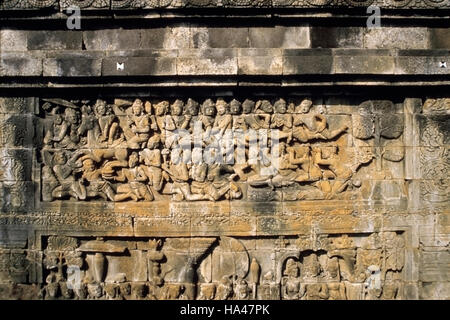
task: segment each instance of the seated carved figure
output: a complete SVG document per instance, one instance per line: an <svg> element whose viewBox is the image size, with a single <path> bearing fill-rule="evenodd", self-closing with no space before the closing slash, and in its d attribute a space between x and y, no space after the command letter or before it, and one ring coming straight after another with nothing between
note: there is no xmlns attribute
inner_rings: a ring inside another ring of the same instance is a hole
<svg viewBox="0 0 450 320"><path fill-rule="evenodd" d="M81 181L86 187L87 193L87 197L92 198L99 196L106 200L114 201L115 197L115 193L110 183L102 178L103 170L102 168L96 169L95 162L91 159L84 159L82 167L82 172Z"/></svg>
<svg viewBox="0 0 450 320"><path fill-rule="evenodd" d="M129 149L139 149L143 143L147 142L149 138L150 128L150 117L144 113L144 107L143 103L140 99L136 99L131 107L132 114L128 116L127 122L127 126L122 127L127 141Z"/></svg>
<svg viewBox="0 0 450 320"><path fill-rule="evenodd" d="M79 157L81 153L77 152L68 161L66 155L63 153L55 153L53 157L53 161L55 164L52 169L60 185L52 190L52 197L59 199L70 196L78 200L82 200L86 199L86 189L84 185L79 181L75 180L75 174L80 166L75 163Z"/></svg>
<svg viewBox="0 0 450 320"><path fill-rule="evenodd" d="M128 183L120 184L117 188L117 192L114 198L115 201L122 201L130 198L136 201L141 200L145 200L149 201L153 200L153 195L147 184L142 183L147 181L147 177L143 169L138 165L139 161L138 153L134 152L129 156L128 168L122 168L118 175L114 177L114 181L122 182L126 181Z"/></svg>

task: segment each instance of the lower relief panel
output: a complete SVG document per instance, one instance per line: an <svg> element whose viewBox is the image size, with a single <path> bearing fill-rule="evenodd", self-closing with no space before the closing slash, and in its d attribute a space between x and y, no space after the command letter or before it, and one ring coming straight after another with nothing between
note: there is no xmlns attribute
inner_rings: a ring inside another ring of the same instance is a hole
<svg viewBox="0 0 450 320"><path fill-rule="evenodd" d="M333 235L315 234L305 237L277 237L243 238L225 237L159 238L95 238L59 236L42 236L42 254L35 254L31 251L5 250L0 253L0 270L2 279L24 284L34 268L41 278L35 285L1 285L1 297L54 300L64 299L139 300L181 299L214 300L263 300L284 299L289 300L402 299L404 294L404 273L407 250L405 243L405 232L387 231L378 233L356 234L337 234Z"/></svg>

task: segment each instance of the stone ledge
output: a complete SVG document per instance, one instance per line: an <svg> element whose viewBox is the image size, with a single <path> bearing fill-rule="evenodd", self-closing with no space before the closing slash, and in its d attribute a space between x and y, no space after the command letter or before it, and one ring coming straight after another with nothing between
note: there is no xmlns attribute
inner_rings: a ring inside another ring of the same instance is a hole
<svg viewBox="0 0 450 320"><path fill-rule="evenodd" d="M244 1L240 0L169 0L161 2L150 1L150 0L134 2L118 0L113 0L101 1L95 0L89 1L67 0L52 0L42 1L24 0L20 1L6 0L0 6L0 10L34 10L46 8L56 10L64 10L73 5L77 5L84 10L127 10L150 9L169 9L192 8L295 8L318 8L317 4L301 0L293 0L289 1L279 0L248 0ZM380 0L360 2L351 0L340 1L338 0L329 0L319 7L326 8L358 8L372 4L385 9L409 9L438 8L443 9L450 7L449 1L442 1L441 5L432 4L424 0L415 1L397 2L393 0L384 1Z"/></svg>
<svg viewBox="0 0 450 320"><path fill-rule="evenodd" d="M67 51L63 53L55 51L11 52L1 52L0 75L11 77L40 76L49 77L67 77L136 76L144 75L165 76L181 75L185 76L244 75L252 76L257 75L271 76L286 75L301 75L305 74L318 75L359 74L386 75L445 75L450 73L450 50L405 50L321 49L247 49L194 49L172 50L127 50L105 52Z"/></svg>

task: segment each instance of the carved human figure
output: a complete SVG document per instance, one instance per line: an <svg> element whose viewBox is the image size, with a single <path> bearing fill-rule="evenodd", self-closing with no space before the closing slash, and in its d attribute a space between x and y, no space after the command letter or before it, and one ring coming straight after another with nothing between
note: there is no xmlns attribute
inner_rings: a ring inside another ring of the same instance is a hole
<svg viewBox="0 0 450 320"><path fill-rule="evenodd" d="M89 298L93 300L103 300L104 297L103 293L103 289L100 283L92 282L93 283L88 283L87 287L88 289Z"/></svg>
<svg viewBox="0 0 450 320"><path fill-rule="evenodd" d="M233 297L237 300L249 300L251 297L251 289L248 284L246 280L242 279L238 279L234 290L235 294L235 297Z"/></svg>
<svg viewBox="0 0 450 320"><path fill-rule="evenodd" d="M291 142L292 136L292 127L293 123L291 114L286 114L287 110L287 105L285 99L279 99L273 104L274 113L271 117L271 121L270 126L271 129L277 129L281 131L279 134L279 139L286 139L287 144Z"/></svg>
<svg viewBox="0 0 450 320"><path fill-rule="evenodd" d="M79 152L75 152L71 158L68 160L64 152L55 152L53 158L54 165L53 167L53 171L60 185L53 189L52 193L52 197L59 199L70 196L78 200L82 200L86 199L87 193L86 188L79 179L78 182L75 177L75 174L78 170L79 165L75 163L81 154Z"/></svg>
<svg viewBox="0 0 450 320"><path fill-rule="evenodd" d="M282 279L282 298L286 300L298 300L304 295L305 291L305 287L301 284L299 276L299 269L297 263L293 258L289 258L286 263L284 274L285 275Z"/></svg>
<svg viewBox="0 0 450 320"><path fill-rule="evenodd" d="M115 193L114 190L109 182L102 179L103 172L102 168L96 169L94 161L91 159L84 159L82 167L82 171L81 182L87 182L90 184L86 187L87 193L87 197L91 198L99 196L106 200L114 201L115 197Z"/></svg>
<svg viewBox="0 0 450 320"><path fill-rule="evenodd" d="M44 141L47 145L54 141L55 147L62 148L75 148L80 141L80 135L78 130L80 126L80 112L71 108L66 108L64 112L64 116L56 115L54 119L52 131L47 133Z"/></svg>
<svg viewBox="0 0 450 320"><path fill-rule="evenodd" d="M128 115L127 122L127 126L123 128L125 136L127 140L128 146L131 149L140 149L142 144L148 141L149 137L151 121L149 115L144 113L144 107L143 103L140 99L136 99L133 103L131 107L131 115Z"/></svg>
<svg viewBox="0 0 450 320"><path fill-rule="evenodd" d="M306 286L306 290L305 294L303 298L305 300L327 300L329 297L328 287L326 283L313 283L311 284L307 284Z"/></svg>
<svg viewBox="0 0 450 320"><path fill-rule="evenodd" d="M147 292L147 288L145 283L132 283L131 287L132 295L132 299L135 300L146 300Z"/></svg>
<svg viewBox="0 0 450 320"><path fill-rule="evenodd" d="M219 282L218 286L217 287L217 292L215 298L215 300L227 300L231 298L233 294L233 286L232 281L231 281L229 276L223 276Z"/></svg>
<svg viewBox="0 0 450 320"><path fill-rule="evenodd" d="M162 191L163 186L164 182L169 180L169 176L167 172L162 170L162 158L161 151L159 148L160 143L160 139L158 135L153 135L149 140L147 144L147 148L141 151L140 155L143 162L140 167L148 178L148 184L153 187L154 190L158 192Z"/></svg>
<svg viewBox="0 0 450 320"><path fill-rule="evenodd" d="M119 284L119 290L120 294L123 299L129 299L131 295L131 284L128 282L124 282Z"/></svg>
<svg viewBox="0 0 450 320"><path fill-rule="evenodd" d="M113 114L111 109L104 100L98 99L94 106L94 110L98 123L99 129L99 134L97 137L99 143L105 142L109 145L112 145L120 123L117 122L117 117Z"/></svg>
<svg viewBox="0 0 450 320"><path fill-rule="evenodd" d="M124 182L124 181L128 182L117 186L117 190L114 199L116 201L122 201L130 198L136 201L141 200L152 201L154 198L152 193L147 184L142 183L147 181L147 176L144 171L142 167L138 166L139 162L139 158L138 153L134 152L130 154L128 164L129 162L129 168L122 168L121 170L115 178L114 177L115 181Z"/></svg>
<svg viewBox="0 0 450 320"><path fill-rule="evenodd" d="M193 133L194 126L199 117L198 115L199 111L199 103L194 100L190 98L189 98L186 103L185 108L185 116L189 123L187 127L188 128L190 133Z"/></svg>
<svg viewBox="0 0 450 320"><path fill-rule="evenodd" d="M113 283L106 283L104 288L105 290L105 295L107 300L120 300L122 299L119 293L119 287L117 284Z"/></svg>
<svg viewBox="0 0 450 320"><path fill-rule="evenodd" d="M162 299L165 300L175 300L179 299L181 295L183 290L183 286L181 284L173 283L169 283L164 286L162 290Z"/></svg>
<svg viewBox="0 0 450 320"><path fill-rule="evenodd" d="M214 300L216 291L216 287L214 283L204 283L200 285L200 293L197 299L198 300Z"/></svg>
<svg viewBox="0 0 450 320"><path fill-rule="evenodd" d="M268 271L267 273L263 275L262 280L262 282L259 290L261 293L261 298L264 300L276 300L280 298L280 292L279 286L274 280L274 276L272 271Z"/></svg>
<svg viewBox="0 0 450 320"><path fill-rule="evenodd" d="M307 279L316 279L319 275L321 271L321 266L319 262L318 257L316 253L311 253L303 258L303 267L302 269L303 273L303 277Z"/></svg>

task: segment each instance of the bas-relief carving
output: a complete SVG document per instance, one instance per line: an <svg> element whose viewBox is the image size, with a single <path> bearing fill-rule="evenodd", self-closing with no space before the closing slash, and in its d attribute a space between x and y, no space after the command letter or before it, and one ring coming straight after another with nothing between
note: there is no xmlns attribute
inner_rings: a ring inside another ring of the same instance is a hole
<svg viewBox="0 0 450 320"><path fill-rule="evenodd" d="M140 300L173 299L223 300L227 299L240 300L270 299L305 300L385 299L400 299L402 294L403 278L402 274L405 262L405 241L403 232L388 231L369 234L320 235L320 246L314 248L306 243L304 237L286 239L283 246L277 237L260 240L271 244L272 248L261 248L257 250L250 250L245 247L254 243L256 239L244 238L180 238L136 239L124 241L117 239L92 239L61 236L51 236L47 238L43 262L44 270L42 287L39 299L107 299L111 300L128 299ZM78 267L77 276L72 272Z"/></svg>
<svg viewBox="0 0 450 320"><path fill-rule="evenodd" d="M306 98L296 104L283 99L254 101L247 99L242 102L235 99L230 101L206 99L201 105L192 99L153 102L136 99L132 101L117 99L110 105L105 100L89 101L68 101L60 99L45 99L41 107L45 115L43 122L44 131L42 155L42 201L71 199L82 201L97 199L108 201L212 201L229 200L274 201L357 199L361 181L353 178L360 167L370 164L377 157L377 168L381 171L381 157L387 161L400 162L404 152L400 137L403 131L403 115L391 113L391 102L380 102L387 114L377 114L378 109L368 103L361 105L361 110L369 115L352 115L352 121L344 116L330 116L312 110L312 101ZM184 130L185 136L178 134L175 130ZM259 151L251 146L257 143L260 147ZM204 136L198 145L199 132ZM206 156L210 154L214 156L210 162ZM273 146L276 137L280 145ZM348 143L349 137L356 142Z"/></svg>

